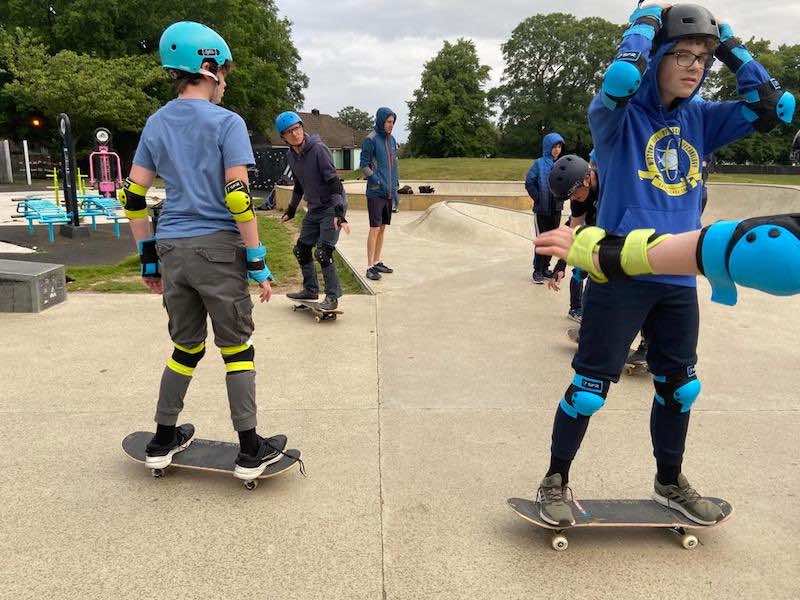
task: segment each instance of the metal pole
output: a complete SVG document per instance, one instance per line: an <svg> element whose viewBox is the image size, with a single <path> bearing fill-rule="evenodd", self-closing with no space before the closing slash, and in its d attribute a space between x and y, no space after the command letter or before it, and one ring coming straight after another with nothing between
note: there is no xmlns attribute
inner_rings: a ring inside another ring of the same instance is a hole
<svg viewBox="0 0 800 600"><path fill-rule="evenodd" d="M66 210L71 213L71 223L74 228L80 225L79 219L76 183L76 167L74 145L71 133L70 121L67 115L63 113L58 116L58 125L62 140L62 160L64 175L63 187Z"/></svg>
<svg viewBox="0 0 800 600"><path fill-rule="evenodd" d="M3 140L0 146L0 168L2 168L5 173L0 172L0 182L12 184L13 182L13 172L11 160L10 148L8 140Z"/></svg>
<svg viewBox="0 0 800 600"><path fill-rule="evenodd" d="M28 145L27 140L23 140L23 145L25 165L26 171L27 185L30 186L32 185L31 176L30 163Z"/></svg>

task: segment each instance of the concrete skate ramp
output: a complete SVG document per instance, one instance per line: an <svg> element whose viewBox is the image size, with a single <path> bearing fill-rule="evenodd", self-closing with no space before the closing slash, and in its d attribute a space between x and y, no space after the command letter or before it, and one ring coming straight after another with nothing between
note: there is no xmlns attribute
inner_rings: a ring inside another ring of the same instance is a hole
<svg viewBox="0 0 800 600"><path fill-rule="evenodd" d="M709 202L703 218L703 223L708 224L721 219L738 219L784 213L800 213L800 187L770 185L710 183L709 188Z"/></svg>
<svg viewBox="0 0 800 600"><path fill-rule="evenodd" d="M416 220L404 227L404 231L410 235L435 241L463 244L494 244L525 243L532 239L533 215L529 212L461 202L439 202L428 209Z"/></svg>

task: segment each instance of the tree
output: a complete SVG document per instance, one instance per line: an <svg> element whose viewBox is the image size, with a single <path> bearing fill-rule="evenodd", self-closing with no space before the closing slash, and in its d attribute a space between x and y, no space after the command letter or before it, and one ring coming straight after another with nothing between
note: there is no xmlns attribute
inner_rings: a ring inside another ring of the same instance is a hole
<svg viewBox="0 0 800 600"><path fill-rule="evenodd" d="M622 27L596 17L578 19L571 14L554 13L534 15L524 20L514 29L510 38L501 48L506 64L500 86L492 90L490 98L500 109L501 152L508 155L527 156L540 152L542 136L551 131L557 131L564 136L569 147L586 156L592 144L587 119L588 105L600 86L605 68L613 58L616 45L622 33Z"/></svg>
<svg viewBox="0 0 800 600"><path fill-rule="evenodd" d="M774 163L789 164L790 147L796 131L796 126L782 125L767 133L755 133L720 150L717 154L719 160L741 164L770 164ZM751 39L746 45L755 58L786 88L796 95L800 89L800 44L791 46L783 45L774 50L770 41ZM709 75L706 81L706 99L723 101L740 99L734 74L724 66Z"/></svg>
<svg viewBox="0 0 800 600"><path fill-rule="evenodd" d="M372 129L374 124L374 118L367 112L351 106L348 106L341 109L337 115L337 119L352 128L359 131L367 131Z"/></svg>
<svg viewBox="0 0 800 600"><path fill-rule="evenodd" d="M173 96L168 78L164 75L154 82L150 75L152 65L158 65L158 42L165 27L178 20L192 20L205 23L220 33L231 47L236 67L229 77L229 87L225 95L225 105L243 116L252 128L266 133L270 130L274 116L288 107L303 105L303 92L309 80L299 69L300 56L291 39L291 23L279 17L274 0L171 0L167 3L148 0L127 0L123 2L100 0L0 0L0 11L8 32L17 27L37 39L49 58L43 61L44 77L60 86L69 86L69 81L57 82L58 78L71 72L69 65L81 65L80 77L93 81L79 81L76 85L100 85L103 92L107 90L103 77L120 82L122 65L144 79L132 82L134 88L122 87L133 94L112 94L113 100L106 102L99 94L87 95L89 90L76 90L72 99L82 98L85 103L117 104L114 111L83 109L95 119L87 127L102 125L125 130L134 123L137 130L143 126L146 113ZM16 73L0 90L0 110L12 97L30 108L76 112L74 105L57 101L58 94L54 93L41 100L21 90L22 73ZM4 69L9 60L0 53L0 69ZM25 68L37 70L29 61L25 61ZM60 56L59 61L48 60Z"/></svg>
<svg viewBox="0 0 800 600"><path fill-rule="evenodd" d="M409 128L408 151L413 156L446 157L469 156L483 156L493 152L495 145L495 131L489 119L492 114L487 102L487 95L483 88L488 80L490 67L480 64L475 46L471 40L460 39L455 43L445 42L441 51L432 59L425 64L420 86L414 93L414 100L407 102L409 109Z"/></svg>

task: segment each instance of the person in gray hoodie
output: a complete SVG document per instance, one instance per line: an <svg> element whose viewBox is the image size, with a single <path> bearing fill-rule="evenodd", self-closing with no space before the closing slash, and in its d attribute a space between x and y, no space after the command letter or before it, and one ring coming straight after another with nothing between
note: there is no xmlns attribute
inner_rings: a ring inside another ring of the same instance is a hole
<svg viewBox="0 0 800 600"><path fill-rule="evenodd" d="M319 290L314 258L320 263L325 286L325 299L319 304L323 310L335 310L338 306L338 299L342 294L333 256L340 229L349 234L350 229L346 219L346 201L343 186L334 166L330 151L318 135L308 135L304 130L302 121L297 113L287 111L276 117L276 128L282 138L290 147L287 153L287 162L294 178L294 189L292 199L281 220L286 221L293 219L302 197L307 201L308 210L301 227L301 231L293 252L300 265L303 277L303 290L287 294L287 298L299 300L318 300Z"/></svg>

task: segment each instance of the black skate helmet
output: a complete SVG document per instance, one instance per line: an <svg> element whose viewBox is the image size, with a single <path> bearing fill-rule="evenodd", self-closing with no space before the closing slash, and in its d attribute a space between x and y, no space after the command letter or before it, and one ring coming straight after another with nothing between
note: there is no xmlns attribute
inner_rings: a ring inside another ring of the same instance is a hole
<svg viewBox="0 0 800 600"><path fill-rule="evenodd" d="M590 168L589 163L582 158L576 155L567 155L558 159L553 166L549 178L549 185L551 192L557 199L562 200L568 199L573 192L582 184L584 179Z"/></svg>
<svg viewBox="0 0 800 600"><path fill-rule="evenodd" d="M662 27L659 33L658 41L662 43L689 37L709 37L719 44L720 36L719 27L716 19L710 11L702 6L694 4L676 4L665 10L662 14Z"/></svg>

